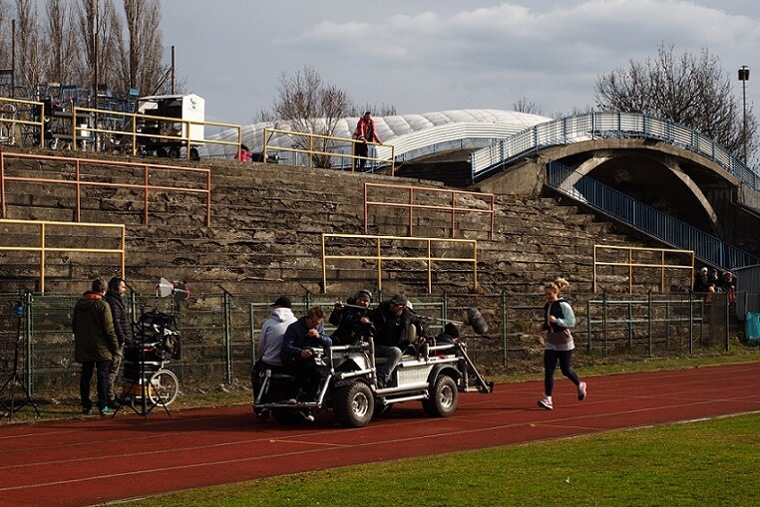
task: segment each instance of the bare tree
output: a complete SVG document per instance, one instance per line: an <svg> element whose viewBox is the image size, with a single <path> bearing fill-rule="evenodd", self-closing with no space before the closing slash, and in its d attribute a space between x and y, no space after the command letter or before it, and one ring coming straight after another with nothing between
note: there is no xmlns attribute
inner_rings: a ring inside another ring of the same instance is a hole
<svg viewBox="0 0 760 507"><path fill-rule="evenodd" d="M11 63L11 39L11 29L10 27L11 23L7 16L8 8L6 5L6 0L0 0L0 70L10 69Z"/></svg>
<svg viewBox="0 0 760 507"><path fill-rule="evenodd" d="M78 43L74 26L74 18L73 9L63 0L47 0L46 4L47 26L47 36L44 43L46 59L45 63L46 77L49 82L57 82L63 84L71 84L82 71L77 68L80 64L78 56Z"/></svg>
<svg viewBox="0 0 760 507"><path fill-rule="evenodd" d="M513 104L514 111L528 114L539 115L543 115L542 109L538 105L531 101L526 97L521 97L517 102Z"/></svg>
<svg viewBox="0 0 760 507"><path fill-rule="evenodd" d="M353 106L349 114L352 116L362 116L365 112L370 111L373 115L381 117L384 116L393 116L397 115L397 112L395 106L383 104L377 105L371 105L367 103L362 106Z"/></svg>
<svg viewBox="0 0 760 507"><path fill-rule="evenodd" d="M165 70L162 66L161 62L163 54L162 35L159 27L161 19L161 8L159 0L124 0L123 4L126 21L126 39L119 39L119 48L121 65L119 71L120 89L126 92L130 89L137 89L145 93L151 93L158 84Z"/></svg>
<svg viewBox="0 0 760 507"><path fill-rule="evenodd" d="M81 0L80 6L77 16L77 20L82 40L82 45L85 49L84 54L84 75L79 77L80 82L90 84L90 88L94 90L100 84L108 84L115 81L116 71L119 55L117 42L121 32L122 24L112 0L105 0L101 6L100 0ZM96 75L98 83L95 83Z"/></svg>
<svg viewBox="0 0 760 507"><path fill-rule="evenodd" d="M37 89L42 79L43 71L43 60L41 56L41 47L40 32L38 22L39 17L36 3L31 0L16 0L17 20L17 40L22 42L17 44L16 73L16 85L26 88L28 97L36 97Z"/></svg>
<svg viewBox="0 0 760 507"><path fill-rule="evenodd" d="M595 98L598 108L629 112L637 112L665 118L692 128L716 140L733 153L741 153L744 146L744 124L743 109L733 92L733 84L729 76L722 71L718 58L704 48L698 56L685 52L681 55L674 55L674 46L659 45L657 59L647 59L643 62L631 60L628 69L617 69L609 74L600 76L595 84ZM758 123L750 106L747 115L747 150L748 156L755 152L757 146L756 135Z"/></svg>
<svg viewBox="0 0 760 507"><path fill-rule="evenodd" d="M346 93L334 85L326 85L317 71L309 66L305 66L291 77L283 73L280 79L280 86L278 90L278 97L275 101L271 112L263 111L259 115L262 121L287 120L294 131L329 136L333 136L338 122L342 118L349 115L353 106ZM314 146L318 151L329 152L334 143L324 139L317 139ZM314 156L315 164L320 167L330 167L330 156ZM308 149L308 141L299 136L295 142L303 149Z"/></svg>

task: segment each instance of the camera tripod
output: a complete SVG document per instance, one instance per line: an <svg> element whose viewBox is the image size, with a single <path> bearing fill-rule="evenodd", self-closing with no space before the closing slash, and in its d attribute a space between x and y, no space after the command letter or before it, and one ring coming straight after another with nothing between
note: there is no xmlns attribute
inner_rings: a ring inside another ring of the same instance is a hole
<svg viewBox="0 0 760 507"><path fill-rule="evenodd" d="M37 416L41 416L35 403L32 399L29 391L18 372L20 350L20 345L23 339L22 324L24 313L24 308L21 301L17 301L14 306L14 312L17 322L17 328L14 351L13 363L9 377L0 389L0 408L3 412L7 412L10 421L12 421L14 413L27 405L31 405L34 409ZM16 402L16 387L18 386L25 396L20 402ZM7 390L9 391L8 401L7 405L3 400L2 397Z"/></svg>

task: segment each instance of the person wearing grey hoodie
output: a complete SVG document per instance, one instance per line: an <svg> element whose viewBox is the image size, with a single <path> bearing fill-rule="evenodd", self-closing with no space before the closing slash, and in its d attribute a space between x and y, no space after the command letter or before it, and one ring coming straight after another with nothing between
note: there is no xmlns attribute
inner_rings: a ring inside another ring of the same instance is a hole
<svg viewBox="0 0 760 507"><path fill-rule="evenodd" d="M281 296L271 306L273 309L270 316L262 326L258 348L259 360L264 363L265 368L269 367L278 370L282 369L281 351L285 332L289 325L297 321L297 319L291 310L292 304L290 299L285 296Z"/></svg>

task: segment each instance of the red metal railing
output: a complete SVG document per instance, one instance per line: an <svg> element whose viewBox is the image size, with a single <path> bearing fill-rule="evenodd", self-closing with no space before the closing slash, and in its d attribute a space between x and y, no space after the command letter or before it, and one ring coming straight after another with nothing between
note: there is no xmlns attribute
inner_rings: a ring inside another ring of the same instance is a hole
<svg viewBox="0 0 760 507"><path fill-rule="evenodd" d="M493 240L494 236L495 199L494 194L446 189L389 184L364 183L364 222L365 234L369 232L368 227L369 206L380 206L402 208L408 209L408 236L414 236L413 222L415 209L423 209L450 212L451 216L451 238L455 237L456 231L456 219L458 214L469 213L484 213L489 215L489 240ZM370 201L369 192L370 188L386 188L408 191L408 202ZM450 205L415 204L415 193L420 194L438 193L446 195L450 201ZM489 203L489 209L482 209L470 207L462 207L459 203L459 196L468 195Z"/></svg>
<svg viewBox="0 0 760 507"><path fill-rule="evenodd" d="M149 195L151 191L160 191L199 194L206 197L205 225L209 226L211 219L211 171L207 169L170 166L105 160L0 152L0 217L7 218L6 182L18 182L63 185L75 185L76 196L75 221L81 222L81 187L103 187L143 191L143 219L146 226L149 221ZM7 176L6 171L6 158L56 161L74 165L74 180L15 176ZM81 165L98 165L139 168L143 168L143 177L139 183L122 183L91 181L83 181L81 170ZM177 186L154 185L150 183L151 171L167 171L188 173L200 175L206 188L196 188Z"/></svg>

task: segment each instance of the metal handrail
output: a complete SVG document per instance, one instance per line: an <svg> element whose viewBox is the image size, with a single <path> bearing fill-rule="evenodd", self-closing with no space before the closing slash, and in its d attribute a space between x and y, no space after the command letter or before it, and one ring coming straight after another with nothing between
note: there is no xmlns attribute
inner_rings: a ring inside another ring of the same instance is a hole
<svg viewBox="0 0 760 507"><path fill-rule="evenodd" d="M686 285L690 286L694 276L694 250L688 250L626 246L605 245L595 244L593 250L593 292L597 293L597 266L605 266L628 267L629 271L628 275L629 289L629 293L633 293L633 282L634 278L633 268L659 268L661 273L660 278L660 292L665 292L665 273L666 269L682 270L684 269L689 270L689 276ZM607 250L627 252L627 260L621 262L599 261L598 256L598 250ZM645 262L633 260L633 252L660 253L660 262ZM685 254L689 256L690 261L689 265L668 263L666 261L666 255L678 255Z"/></svg>
<svg viewBox="0 0 760 507"><path fill-rule="evenodd" d="M125 273L125 224L105 224L74 222L35 221L0 219L0 226L6 225L39 226L39 246L0 246L0 251L23 252L38 252L40 256L40 292L45 293L45 264L47 252L70 252L104 254L118 254L120 258L120 266L122 279ZM120 248L89 248L67 247L53 247L47 246L47 233L49 227L77 227L111 229L119 229L120 237Z"/></svg>
<svg viewBox="0 0 760 507"><path fill-rule="evenodd" d="M211 169L172 166L103 160L0 152L0 217L7 218L6 182L20 182L49 184L72 185L76 186L76 205L75 212L76 222L81 221L81 188L86 186L141 190L144 194L143 204L144 208L143 212L144 224L148 226L149 216L149 191L164 191L200 194L206 196L205 225L209 227L211 219ZM67 164L74 164L75 180L64 180L45 178L6 176L6 162L8 158L43 160L63 162ZM80 168L83 164L143 168L143 176L141 183L118 183L83 181ZM204 179L205 188L192 188L173 186L154 185L150 183L150 173L152 169L168 171L176 171L200 174Z"/></svg>
<svg viewBox="0 0 760 507"><path fill-rule="evenodd" d="M551 161L547 166L547 185L578 201L590 206L673 247L694 251L697 258L708 264L724 269L728 269L759 264L760 258L726 243L714 236L693 227L654 208L632 198L615 189L579 173L573 169L555 161Z"/></svg>
<svg viewBox="0 0 760 507"><path fill-rule="evenodd" d="M377 264L377 290L382 291L382 263L386 260L413 261L425 261L427 265L427 285L428 293L432 293L432 262L467 262L473 264L473 287L477 289L477 240L432 238L347 234L334 234L322 233L321 244L322 270L322 292L327 293L327 260L334 259L375 260ZM375 255L326 255L326 238L340 238L363 239L374 241ZM421 242L427 246L427 256L416 256L382 255L382 241ZM432 243L451 243L453 242L472 246L472 257L432 257Z"/></svg>
<svg viewBox="0 0 760 507"><path fill-rule="evenodd" d="M391 145L371 142L365 142L353 139L303 132L289 131L271 128L265 128L263 132L263 160L268 160L269 151L278 151L308 155L309 167L313 167L313 157L317 155L334 157L350 160L353 172L353 161L361 159L389 165L392 177L395 173L395 147ZM390 157L369 156L364 157L353 155L353 149L351 155L337 151L327 151L314 148L315 140L321 140L326 141L326 149L330 148L329 143L347 144L351 146L358 144L365 144L390 149ZM308 148L299 148L296 143L291 147L274 146L270 141L273 133L307 139Z"/></svg>
<svg viewBox="0 0 760 507"><path fill-rule="evenodd" d="M97 116L120 117L124 118L121 125L131 125L131 130L123 130L98 127L97 122L93 125L79 126L74 121L72 149L77 151L77 137L89 137L91 133L98 134L118 135L132 137L132 155L137 156L138 138L148 138L179 142L186 147L186 158L190 160L190 148L192 143L205 143L236 146L239 157L242 140L242 127L239 125L205 121L200 121L167 117L79 107L73 107L72 118L76 118L78 114L85 113ZM191 129L193 125L220 127L237 130L237 141L233 142L214 139L210 139L204 136L200 138L191 135ZM176 135L148 133L140 133L136 132L138 119L183 125ZM95 142L95 151L100 150Z"/></svg>
<svg viewBox="0 0 760 507"><path fill-rule="evenodd" d="M379 206L405 208L409 210L408 219L408 236L414 236L413 221L415 209L424 209L445 211L451 213L451 237L455 237L456 227L456 216L460 213L484 213L489 214L489 239L493 241L494 235L495 209L495 194L487 193L449 189L401 185L370 183L364 182L364 233L368 233L368 226L369 206ZM369 197L370 188L385 188L408 191L408 203L403 203L384 201L371 201ZM451 205L438 205L415 204L415 191L423 193L435 193L446 194L450 195ZM458 199L459 195L469 195L489 201L489 209L458 207Z"/></svg>
<svg viewBox="0 0 760 507"><path fill-rule="evenodd" d="M604 138L641 138L662 141L698 154L716 163L722 168L756 191L760 191L760 176L713 139L706 136L695 130L675 122L638 113L610 112L593 112L541 123L508 137L489 147L473 152L471 159L472 181L522 156L546 147Z"/></svg>
<svg viewBox="0 0 760 507"><path fill-rule="evenodd" d="M0 97L0 104L10 104L13 108L12 112L14 117L10 117L5 116L12 111L0 111L0 124L11 124L11 129L15 129L16 125L24 125L39 128L39 136L40 146L44 146L44 132L45 110L44 103L36 101L23 100ZM26 121L15 117L18 116L18 109L16 105L29 107L30 115L30 119ZM34 121L34 108L39 108L39 120ZM0 144L4 143L5 139L0 138ZM2 110L6 107L2 105ZM11 145L16 143L7 143Z"/></svg>

